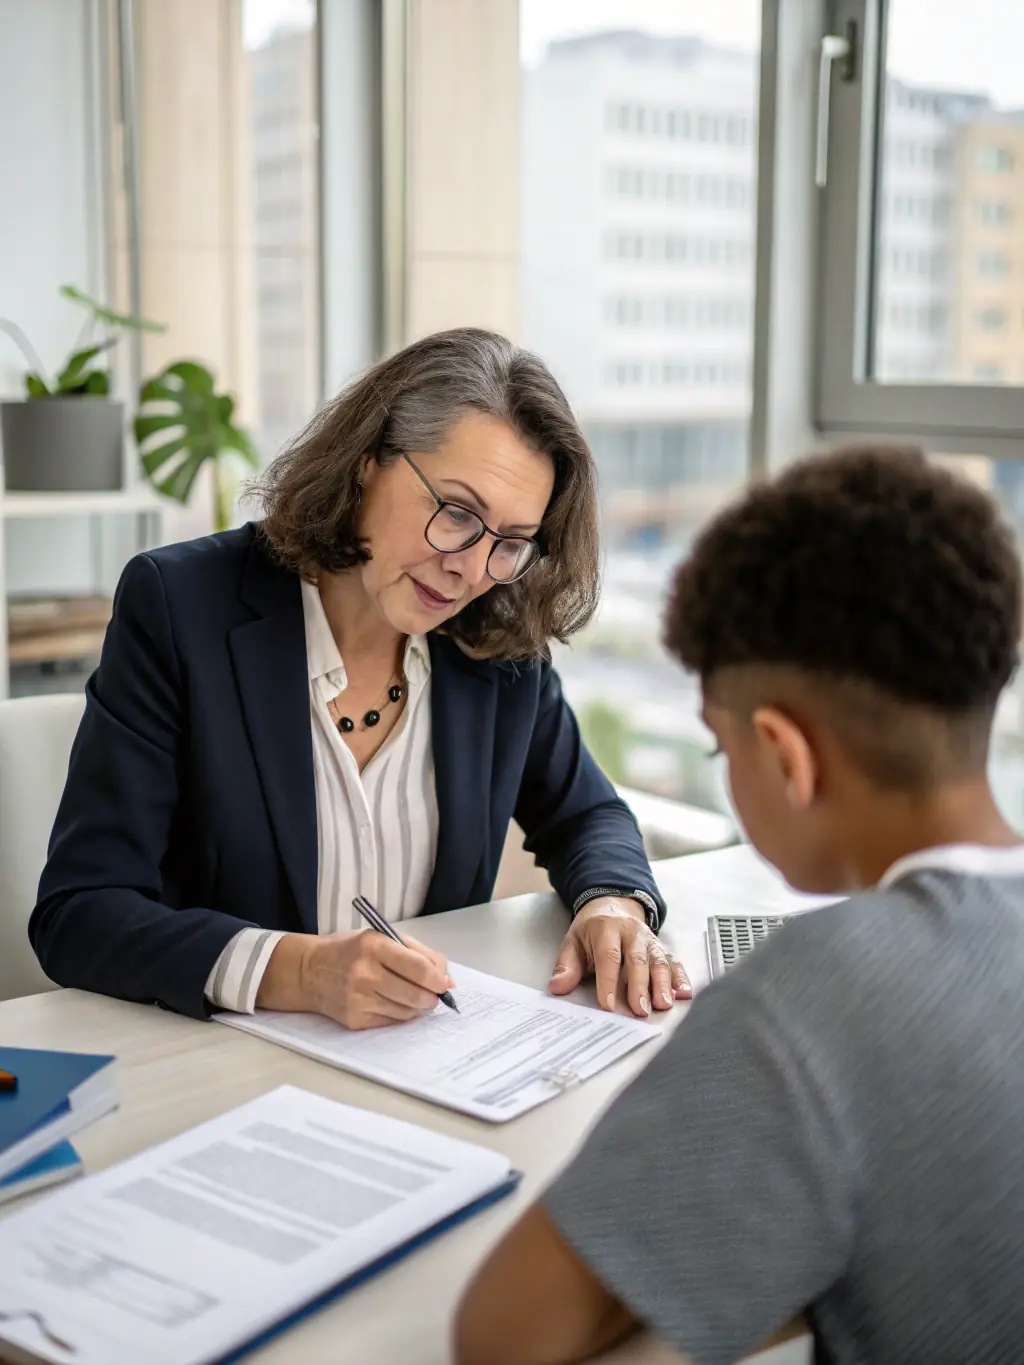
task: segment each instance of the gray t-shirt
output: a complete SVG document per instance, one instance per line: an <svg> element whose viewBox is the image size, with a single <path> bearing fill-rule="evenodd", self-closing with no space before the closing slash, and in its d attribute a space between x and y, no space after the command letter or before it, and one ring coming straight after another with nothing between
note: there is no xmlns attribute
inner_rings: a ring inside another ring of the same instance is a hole
<svg viewBox="0 0 1024 1365"><path fill-rule="evenodd" d="M609 1289L656 1332L701 1365L733 1362L799 1313L805 1313L815 1334L818 1361L838 1365L983 1365L1024 1360L1024 873L979 876L937 869L911 871L891 887L798 918L699 996L680 1029L612 1108L545 1199L546 1209L567 1240Z"/></svg>

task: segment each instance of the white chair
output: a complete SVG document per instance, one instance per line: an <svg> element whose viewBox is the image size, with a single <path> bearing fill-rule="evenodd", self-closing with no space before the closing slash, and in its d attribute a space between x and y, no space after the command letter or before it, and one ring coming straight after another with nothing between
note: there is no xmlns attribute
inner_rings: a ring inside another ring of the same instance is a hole
<svg viewBox="0 0 1024 1365"><path fill-rule="evenodd" d="M45 862L48 841L67 774L70 751L85 706L83 694L56 694L0 702L0 1001L53 988L54 984L43 973L28 942L27 923L36 899L39 878Z"/></svg>

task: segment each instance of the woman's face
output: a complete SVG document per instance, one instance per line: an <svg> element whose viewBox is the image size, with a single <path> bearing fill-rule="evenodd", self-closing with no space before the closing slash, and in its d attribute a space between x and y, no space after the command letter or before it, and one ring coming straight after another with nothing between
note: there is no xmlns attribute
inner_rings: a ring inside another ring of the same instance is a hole
<svg viewBox="0 0 1024 1365"><path fill-rule="evenodd" d="M451 618L494 585L485 568L494 539L488 535L462 552L444 553L431 548L424 533L437 505L409 462L400 458L384 469L372 460L366 465L359 532L369 543L371 559L359 569L364 589L390 625L403 634L423 634ZM463 415L436 452L407 452L440 497L475 511L492 530L529 538L537 533L553 491L554 471L551 459L530 449L504 421L477 412Z"/></svg>

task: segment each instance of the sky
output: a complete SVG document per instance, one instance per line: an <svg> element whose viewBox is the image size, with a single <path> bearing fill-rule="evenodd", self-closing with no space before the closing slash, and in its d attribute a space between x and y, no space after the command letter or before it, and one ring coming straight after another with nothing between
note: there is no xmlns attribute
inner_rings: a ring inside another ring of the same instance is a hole
<svg viewBox="0 0 1024 1365"><path fill-rule="evenodd" d="M1024 0L890 0L889 70L909 82L986 93L1000 106L1024 108ZM551 39L615 28L637 28L660 35L699 35L713 42L753 51L758 47L761 0L521 0L521 50L524 63L534 65ZM244 40L247 48L263 43L278 25L307 27L315 20L315 0L244 0ZM333 5L349 0L325 0Z"/></svg>
<svg viewBox="0 0 1024 1365"><path fill-rule="evenodd" d="M1021 49L1024 44L1024 0L927 0L891 0L888 38L889 50L888 66L891 72L909 81L987 94L1001 107L1024 108L1024 65L1021 61Z"/></svg>
<svg viewBox="0 0 1024 1365"><path fill-rule="evenodd" d="M532 66L541 56L546 43L556 38L609 29L640 29L656 35L700 35L713 42L754 51L758 46L760 26L760 0L645 0L520 0L521 51L524 63Z"/></svg>
<svg viewBox="0 0 1024 1365"><path fill-rule="evenodd" d="M278 27L309 28L315 20L316 5L315 0L244 0L243 11L243 42L247 50L262 45ZM337 0L327 0L328 3L337 3Z"/></svg>
<svg viewBox="0 0 1024 1365"><path fill-rule="evenodd" d="M890 0L889 71L912 83L988 93L1000 106L1024 108L1024 66L1019 55L1024 47L1024 0ZM611 28L637 28L656 34L697 35L722 44L755 51L759 43L760 0L610 0L521 0L521 48L524 62L531 65L539 59L546 43L553 39ZM804 3L808 0L783 0L787 3Z"/></svg>

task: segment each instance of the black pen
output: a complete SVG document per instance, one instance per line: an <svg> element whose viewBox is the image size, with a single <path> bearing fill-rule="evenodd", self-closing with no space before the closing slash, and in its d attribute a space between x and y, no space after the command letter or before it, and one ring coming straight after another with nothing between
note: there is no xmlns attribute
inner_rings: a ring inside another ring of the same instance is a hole
<svg viewBox="0 0 1024 1365"><path fill-rule="evenodd" d="M400 937L365 897L357 896L352 901L354 908L373 929L384 934L403 947L407 946ZM446 990L437 997L443 1004L457 1013L461 1013L450 992Z"/></svg>

